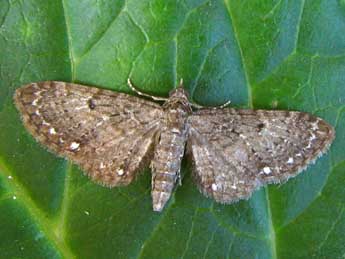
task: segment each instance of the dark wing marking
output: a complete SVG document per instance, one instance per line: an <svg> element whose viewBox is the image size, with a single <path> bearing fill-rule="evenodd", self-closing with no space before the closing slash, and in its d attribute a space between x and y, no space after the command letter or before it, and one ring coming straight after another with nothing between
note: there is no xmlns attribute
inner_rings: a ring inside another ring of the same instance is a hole
<svg viewBox="0 0 345 259"><path fill-rule="evenodd" d="M219 109L204 109L194 113L188 120L189 126L188 151L192 157L194 165L194 177L199 189L207 196L213 197L217 202L228 203L244 198L248 198L255 189L268 183L278 183L296 175L318 156L322 154L328 148L334 137L334 129L324 121L307 113L300 112L255 110Z"/></svg>
<svg viewBox="0 0 345 259"><path fill-rule="evenodd" d="M68 158L80 166L93 180L108 186L112 186L130 183L139 169L147 165L153 154L153 146L159 129L162 112L160 105L129 95L70 83L47 81L48 82L33 83L17 89L15 96L15 104L21 113L25 126L38 141L59 155Z"/></svg>

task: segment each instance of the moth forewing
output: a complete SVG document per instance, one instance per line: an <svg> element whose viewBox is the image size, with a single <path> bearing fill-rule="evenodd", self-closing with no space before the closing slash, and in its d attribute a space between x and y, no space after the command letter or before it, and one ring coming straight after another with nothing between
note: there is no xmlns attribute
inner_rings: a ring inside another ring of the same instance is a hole
<svg viewBox="0 0 345 259"><path fill-rule="evenodd" d="M66 157L80 166L87 175L100 184L110 186L127 185L133 180L142 167L147 167L153 155L153 145L160 127L160 119L163 114L161 107L154 103L132 96L107 90L68 83L51 81L28 84L17 90L14 98L16 105L22 116L25 126L40 143L60 156Z"/></svg>

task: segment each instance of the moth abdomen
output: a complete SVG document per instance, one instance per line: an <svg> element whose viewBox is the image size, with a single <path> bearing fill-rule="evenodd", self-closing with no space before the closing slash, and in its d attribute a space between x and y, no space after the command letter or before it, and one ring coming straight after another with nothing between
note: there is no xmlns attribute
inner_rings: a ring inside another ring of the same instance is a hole
<svg viewBox="0 0 345 259"><path fill-rule="evenodd" d="M153 207L155 211L161 211L161 210L170 197L175 185L178 178L180 177L179 174L181 163L182 158L184 151L185 136L182 134L178 135L170 131L161 133L160 140L155 150L155 154L152 163L152 189Z"/></svg>

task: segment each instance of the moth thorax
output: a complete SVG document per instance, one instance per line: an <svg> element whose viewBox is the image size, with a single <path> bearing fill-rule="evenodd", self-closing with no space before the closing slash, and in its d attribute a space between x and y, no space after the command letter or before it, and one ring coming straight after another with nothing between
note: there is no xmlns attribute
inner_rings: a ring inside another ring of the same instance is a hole
<svg viewBox="0 0 345 259"><path fill-rule="evenodd" d="M185 123L189 115L189 111L185 110L185 108L183 107L176 107L178 108L173 108L169 109L166 113L167 124L168 128L172 129L175 128L179 129L179 131L184 131L182 130L185 126Z"/></svg>

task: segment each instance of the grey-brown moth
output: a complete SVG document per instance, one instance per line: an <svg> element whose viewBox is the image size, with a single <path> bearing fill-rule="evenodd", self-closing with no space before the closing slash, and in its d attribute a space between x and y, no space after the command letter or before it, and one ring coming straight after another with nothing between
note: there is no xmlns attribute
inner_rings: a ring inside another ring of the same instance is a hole
<svg viewBox="0 0 345 259"><path fill-rule="evenodd" d="M130 95L71 83L52 81L27 84L16 90L14 97L15 103L21 114L25 126L35 139L58 155L69 159L80 166L82 170L96 182L110 187L129 184L141 169L149 165L152 170L152 195L154 211L161 211L169 199L176 184L180 179L181 161L185 152L190 156L193 163L193 175L196 185L203 194L221 203L229 203L248 198L258 187L271 183L280 183L296 175L312 161L326 151L334 138L334 129L322 119L304 112L223 108L208 108L194 109L182 85L171 91L168 98L152 98L166 102L162 105ZM129 81L131 88L141 95L148 96L135 89Z"/></svg>

